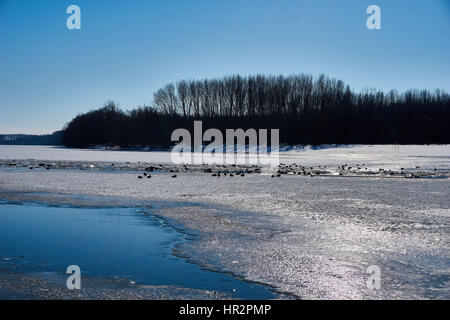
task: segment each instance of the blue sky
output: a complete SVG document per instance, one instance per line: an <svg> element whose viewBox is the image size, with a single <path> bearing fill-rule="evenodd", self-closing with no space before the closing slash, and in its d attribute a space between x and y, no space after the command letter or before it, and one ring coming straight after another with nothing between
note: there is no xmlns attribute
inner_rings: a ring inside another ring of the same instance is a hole
<svg viewBox="0 0 450 320"><path fill-rule="evenodd" d="M323 73L343 80L355 90L369 88L406 90L410 88L443 89L450 91L450 5L448 0L413 1L399 0L344 0L220 0L70 0L0 0L0 133L47 133L59 129L76 115L101 106L108 100L115 100L124 110L151 103L154 92L163 85L177 80L216 77L232 74L287 74L303 72L315 75ZM66 8L72 4L80 5L82 16L82 30L68 30L66 26ZM376 3L381 9L382 30L368 30L366 26L366 7Z"/></svg>

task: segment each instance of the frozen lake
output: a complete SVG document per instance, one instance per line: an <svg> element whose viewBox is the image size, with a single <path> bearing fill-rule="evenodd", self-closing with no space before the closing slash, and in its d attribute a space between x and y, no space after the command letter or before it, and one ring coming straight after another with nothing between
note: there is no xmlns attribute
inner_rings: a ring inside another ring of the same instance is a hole
<svg viewBox="0 0 450 320"><path fill-rule="evenodd" d="M352 146L330 147L315 148L307 147L303 149L293 150L286 152L280 152L280 162L288 164L296 162L305 165L337 166L345 163L354 164L365 164L370 167L383 167L387 169L398 169L402 167L408 168L419 166L426 168L435 168L450 169L450 145L426 145L422 146L408 145L401 146L389 145L376 146L372 145L356 145ZM159 164L171 162L170 152L166 151L147 152L143 151L110 151L94 149L70 149L61 147L41 146L12 146L0 145L0 160L23 160L32 159L36 160L59 161L121 162L142 162Z"/></svg>
<svg viewBox="0 0 450 320"><path fill-rule="evenodd" d="M447 174L437 179L433 172L447 172L450 168L449 146L354 146L316 150L310 149L282 153L282 162L315 166L334 166L364 164L369 168L429 170L433 174L422 179L407 179L403 176L376 175L372 176L325 176L283 175L280 179L262 174L214 177L209 173L194 171L179 171L175 179L170 171L153 170L151 179L136 179L142 172L136 162L166 163L169 152L138 152L79 150L45 147L0 147L0 158L5 165L0 167L0 197L7 200L87 207L151 206L153 214L182 230L197 235L194 239L181 243L177 248L177 253L210 270L228 272L245 279L270 285L281 291L306 299L403 299L421 298L450 299L450 259L449 233L450 229L450 181ZM369 276L366 271L369 266L377 266L381 271L381 288L377 290L368 288L366 283ZM67 166L29 169L27 160L58 162L75 162ZM111 162L124 162L119 171L111 168ZM6 162L15 162L14 166L8 166Z"/></svg>

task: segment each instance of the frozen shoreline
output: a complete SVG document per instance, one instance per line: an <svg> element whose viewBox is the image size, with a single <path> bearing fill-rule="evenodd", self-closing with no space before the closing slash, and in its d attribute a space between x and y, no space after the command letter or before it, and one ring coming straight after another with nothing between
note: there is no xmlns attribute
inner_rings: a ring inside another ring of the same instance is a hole
<svg viewBox="0 0 450 320"><path fill-rule="evenodd" d="M97 205L89 199L95 197L98 205L150 205L152 213L168 219L175 224L199 234L199 238L184 244L177 249L179 254L213 270L229 272L248 280L268 284L283 292L288 292L305 299L407 299L418 298L448 299L450 295L448 284L450 279L448 234L450 230L450 179L387 179L383 177L321 176L309 177L298 175L287 175L274 179L267 175L251 174L244 177L215 177L201 171L179 171L175 180L170 171L156 170L150 179L137 179L137 172L131 167L138 163L124 164L124 170L97 169L100 163L96 163L96 169L30 170L26 168L0 168L0 195L14 200L53 202L60 204ZM422 159L421 166L436 167L444 171L450 167L447 154L436 155L427 150L427 157L407 156L384 155L398 165L415 169L417 159ZM375 291L367 289L365 282L367 278L366 270L369 265L377 265L382 269L383 290ZM314 164L331 161L329 157L315 153ZM342 162L352 158L360 163L361 155L349 153ZM383 155L376 155L367 165L377 163ZM334 151L332 158L339 158Z"/></svg>

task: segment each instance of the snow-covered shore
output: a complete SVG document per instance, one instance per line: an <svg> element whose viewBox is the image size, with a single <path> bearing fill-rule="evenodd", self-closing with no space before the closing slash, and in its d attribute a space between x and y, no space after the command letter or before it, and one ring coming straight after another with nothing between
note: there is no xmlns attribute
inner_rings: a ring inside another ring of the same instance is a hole
<svg viewBox="0 0 450 320"><path fill-rule="evenodd" d="M398 169L402 167L410 168L418 166L430 168L436 168L450 169L450 145L349 145L335 147L331 146L322 148L312 147L284 149L289 151L280 150L280 162L287 164L296 163L307 166L313 165L330 166L336 166L346 164L364 164L374 167L384 167L388 169ZM156 151L152 152L138 151L118 151L90 149L70 149L62 147L34 146L10 146L0 145L0 160L25 160L30 159L48 161L71 161L116 162L171 164L171 153L167 151Z"/></svg>

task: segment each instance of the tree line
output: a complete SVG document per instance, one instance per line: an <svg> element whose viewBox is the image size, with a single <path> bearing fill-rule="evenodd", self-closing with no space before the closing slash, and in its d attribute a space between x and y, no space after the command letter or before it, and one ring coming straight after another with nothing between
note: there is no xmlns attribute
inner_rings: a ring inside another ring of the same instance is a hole
<svg viewBox="0 0 450 320"><path fill-rule="evenodd" d="M193 120L203 120L203 130L210 128L226 129L275 128L280 129L280 144L407 144L450 143L450 95L442 90L409 90L403 93L392 90L386 93L381 91L371 90L355 92L342 81L321 75L316 78L310 75L299 74L288 76L273 76L259 75L246 77L234 75L216 79L194 80L183 80L167 85L156 92L151 106L139 107L130 111L120 110L112 101L102 108L78 115L64 127L63 144L73 147L86 147L94 145L107 145L125 147L168 147L174 144L170 139L172 131L178 128L184 128L193 131Z"/></svg>
<svg viewBox="0 0 450 320"><path fill-rule="evenodd" d="M62 145L62 141L63 133L62 131L56 131L51 134L43 135L34 135L16 134L12 134L0 135L0 145Z"/></svg>

